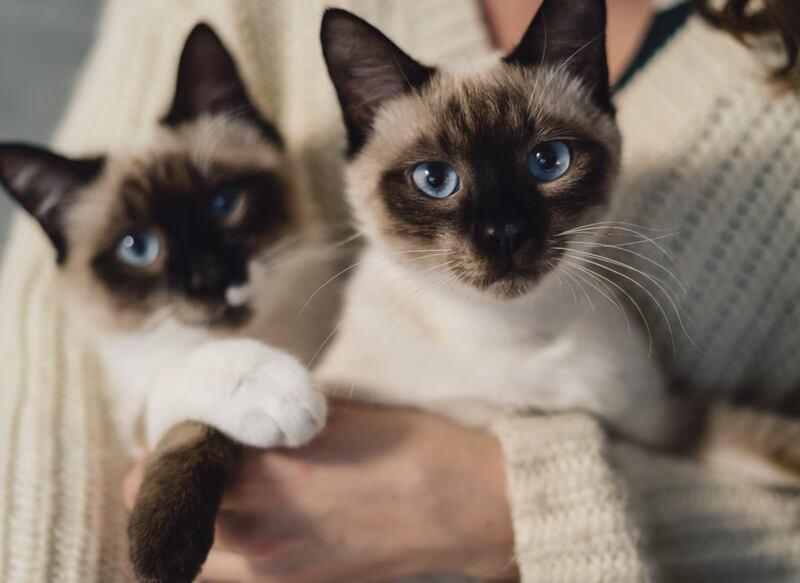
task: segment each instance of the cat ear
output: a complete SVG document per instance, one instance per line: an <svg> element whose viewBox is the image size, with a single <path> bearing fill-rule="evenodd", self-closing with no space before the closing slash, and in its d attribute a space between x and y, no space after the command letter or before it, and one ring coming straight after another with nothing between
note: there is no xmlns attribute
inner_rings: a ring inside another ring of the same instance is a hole
<svg viewBox="0 0 800 583"><path fill-rule="evenodd" d="M280 146L283 142L273 126L261 118L248 96L246 89L233 58L219 37L209 25L201 23L192 30L185 44L181 55L174 98L168 112L162 120L163 124L174 127L194 120L203 115L226 113L234 113L238 119L244 119L256 124L266 137Z"/></svg>
<svg viewBox="0 0 800 583"><path fill-rule="evenodd" d="M28 213L38 221L56 248L59 263L66 258L66 245L64 233L64 214L71 205L77 199L76 194L99 176L104 164L104 158L80 159L71 159L61 156L39 147L21 144L0 144L0 182Z"/></svg>
<svg viewBox="0 0 800 583"><path fill-rule="evenodd" d="M595 103L609 113L613 112L611 97L606 49L606 0L545 0L519 44L504 60L508 63L528 67L549 66L559 68L581 79L589 90Z"/></svg>
<svg viewBox="0 0 800 583"><path fill-rule="evenodd" d="M328 9L324 14L321 30L321 38L324 57L339 99L349 139L349 154L354 154L363 146L371 130L377 112L384 103L421 87L431 79L435 70L419 63L406 54L381 32L360 18L344 10Z"/></svg>

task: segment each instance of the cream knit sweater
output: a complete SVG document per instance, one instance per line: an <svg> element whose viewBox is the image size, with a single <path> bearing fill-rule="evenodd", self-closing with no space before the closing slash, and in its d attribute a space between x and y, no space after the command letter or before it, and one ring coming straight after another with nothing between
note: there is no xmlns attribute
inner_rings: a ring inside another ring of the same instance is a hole
<svg viewBox="0 0 800 583"><path fill-rule="evenodd" d="M696 390L728 392L741 381L763 388L764 401L777 402L800 377L800 360L792 358L800 340L800 315L791 310L798 278L796 255L800 239L800 167L797 163L800 104L792 94L773 99L761 83L761 71L743 47L693 22L621 98L622 122L628 143L626 190L618 211L624 220L661 226L692 225L670 244L690 286L683 307L695 320L693 334L706 348L704 361L685 341L678 342L674 365ZM579 414L550 418L509 418L495 427L506 453L519 563L525 582L641 581L792 581L800 570L800 501L793 495L745 484L695 465L653 455L609 441L595 422ZM4 583L111 583L131 580L125 549L125 512L120 501L120 482L129 461L113 435L96 362L60 309L58 284L50 250L37 228L22 216L16 221L0 278L0 417L0 580ZM74 153L89 152L123 142L132 130L156 118L169 99L179 49L188 30L201 18L214 24L237 55L256 101L280 126L304 166L321 201L333 201L340 181L339 156L343 142L336 102L325 75L317 41L317 26L324 1L312 0L110 0L97 44L55 142L58 147ZM429 61L482 54L489 46L476 3L471 0L337 0L385 29L402 44Z"/></svg>

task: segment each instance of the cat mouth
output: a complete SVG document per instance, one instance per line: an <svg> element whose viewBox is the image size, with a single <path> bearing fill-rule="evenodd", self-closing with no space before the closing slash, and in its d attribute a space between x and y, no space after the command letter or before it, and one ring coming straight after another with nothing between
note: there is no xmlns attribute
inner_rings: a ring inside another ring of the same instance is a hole
<svg viewBox="0 0 800 583"><path fill-rule="evenodd" d="M253 317L253 310L247 305L232 305L225 303L215 310L211 316L210 321L210 326L231 327L238 327L247 323Z"/></svg>
<svg viewBox="0 0 800 583"><path fill-rule="evenodd" d="M533 262L523 265L515 264L510 262L478 277L471 277L472 284L480 290L504 299L509 299L521 296L527 293L541 281L545 276L556 268L562 255L561 251L553 251Z"/></svg>
<svg viewBox="0 0 800 583"><path fill-rule="evenodd" d="M214 303L216 304L194 305L190 310L183 310L183 313L179 315L179 319L186 325L197 327L205 327L221 329L234 329L242 327L250 321L254 314L252 308L247 305L232 306L226 303Z"/></svg>

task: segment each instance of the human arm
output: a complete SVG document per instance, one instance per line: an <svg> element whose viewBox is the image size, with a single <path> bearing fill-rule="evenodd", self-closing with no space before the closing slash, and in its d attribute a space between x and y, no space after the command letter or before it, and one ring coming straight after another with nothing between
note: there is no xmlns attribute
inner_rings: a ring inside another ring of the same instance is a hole
<svg viewBox="0 0 800 583"><path fill-rule="evenodd" d="M335 407L328 430L307 449L296 452L249 452L238 479L224 504L226 511L218 524L217 543L204 572L211 580L269 582L379 581L411 573L458 569L497 580L520 573L522 581L639 581L651 579L705 581L791 580L800 563L795 549L800 542L800 530L796 526L800 503L795 492L773 489L690 462L611 440L592 418L582 415L508 417L497 422L491 435L417 412ZM127 499L131 501L138 478L129 477Z"/></svg>
<svg viewBox="0 0 800 583"><path fill-rule="evenodd" d="M309 447L298 451L248 451L224 504L218 524L217 549L208 561L205 573L210 579L260 581L367 582L427 572L465 571L495 581L514 576L513 538L505 495L505 480L499 443L492 435L467 429L430 415L405 411L342 406L334 409L326 432ZM131 483L137 483L138 474L129 479L128 502L132 502Z"/></svg>

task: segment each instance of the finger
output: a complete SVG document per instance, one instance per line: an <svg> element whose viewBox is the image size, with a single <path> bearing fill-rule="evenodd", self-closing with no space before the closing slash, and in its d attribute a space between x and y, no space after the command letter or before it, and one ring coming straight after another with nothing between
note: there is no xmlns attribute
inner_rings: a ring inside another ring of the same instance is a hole
<svg viewBox="0 0 800 583"><path fill-rule="evenodd" d="M240 513L223 510L218 514L215 531L215 548L248 556L261 559L274 558L287 552L298 545L302 538L297 536L302 534L302 523L292 516L279 513L263 514Z"/></svg>
<svg viewBox="0 0 800 583"><path fill-rule="evenodd" d="M247 559L241 555L232 552L213 549L209 555L201 571L200 580L209 583L212 581L222 583L242 583L253 580L253 572Z"/></svg>
<svg viewBox="0 0 800 583"><path fill-rule="evenodd" d="M130 510L134 506L137 494L142 482L146 460L146 456L142 456L136 463L126 476L123 482L123 497L126 507Z"/></svg>

